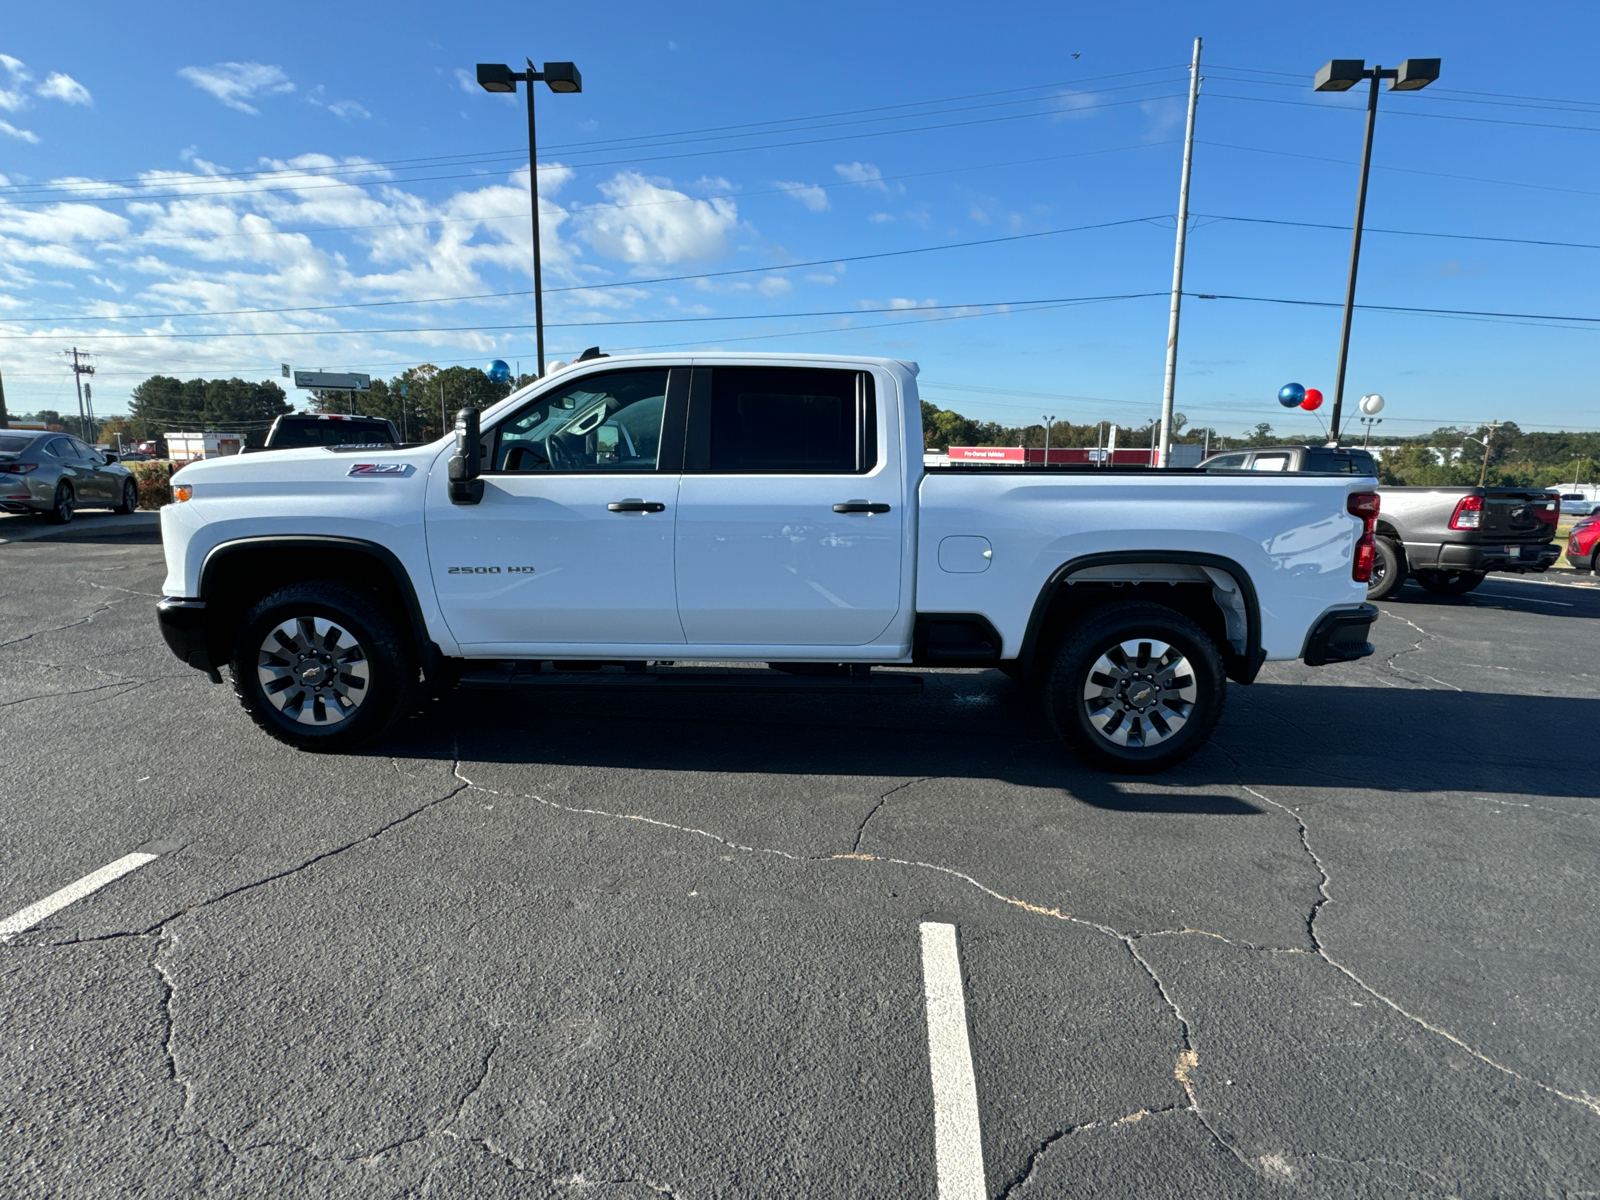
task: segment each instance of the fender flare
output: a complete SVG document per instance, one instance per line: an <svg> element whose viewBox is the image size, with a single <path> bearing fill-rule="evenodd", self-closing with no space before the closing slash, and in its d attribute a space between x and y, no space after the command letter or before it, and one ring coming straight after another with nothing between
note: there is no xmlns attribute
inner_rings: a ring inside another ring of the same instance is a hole
<svg viewBox="0 0 1600 1200"><path fill-rule="evenodd" d="M1222 647L1227 677L1243 684L1253 682L1266 658L1261 646L1261 618L1257 593L1248 571L1237 562L1224 556L1203 552L1171 550L1138 550L1094 553L1070 560L1055 569L1046 580L1034 603L1017 661L1030 664L1036 653L1046 617L1058 593L1072 574L1091 567L1151 563L1164 563L1213 568L1227 573L1237 584L1246 609L1246 651L1241 655L1230 646Z"/></svg>
<svg viewBox="0 0 1600 1200"><path fill-rule="evenodd" d="M415 588L406 567L392 550L371 540L328 535L261 535L240 538L220 543L207 552L199 574L198 599L207 599L219 564L230 557L253 550L306 549L337 550L367 555L382 564L394 582L412 629L415 644L424 672L431 677L437 672L443 653L430 636Z"/></svg>

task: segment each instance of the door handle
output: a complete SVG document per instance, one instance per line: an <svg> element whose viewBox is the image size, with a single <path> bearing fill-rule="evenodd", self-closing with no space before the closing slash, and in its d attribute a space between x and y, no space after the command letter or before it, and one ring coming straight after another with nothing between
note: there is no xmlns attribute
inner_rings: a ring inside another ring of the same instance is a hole
<svg viewBox="0 0 1600 1200"><path fill-rule="evenodd" d="M664 512L666 506L662 502L648 502L638 498L627 498L620 501L612 502L607 505L608 511L615 513L631 512L652 513Z"/></svg>
<svg viewBox="0 0 1600 1200"><path fill-rule="evenodd" d="M842 514L857 513L883 514L891 511L891 506L885 503L871 502L863 500L853 500L833 505L833 512Z"/></svg>

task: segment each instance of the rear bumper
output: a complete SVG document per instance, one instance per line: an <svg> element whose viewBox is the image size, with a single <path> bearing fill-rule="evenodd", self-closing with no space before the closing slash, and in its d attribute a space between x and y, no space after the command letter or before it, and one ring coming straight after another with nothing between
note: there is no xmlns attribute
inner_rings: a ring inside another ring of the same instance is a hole
<svg viewBox="0 0 1600 1200"><path fill-rule="evenodd" d="M164 639L176 657L190 666L208 673L216 681L220 678L215 665L211 659L207 644L207 621L206 602L202 600L171 597L165 597L157 604L157 620Z"/></svg>
<svg viewBox="0 0 1600 1200"><path fill-rule="evenodd" d="M1374 646L1367 640L1369 628L1379 615L1379 609L1370 603L1329 611L1320 618L1308 636L1302 658L1309 667L1356 660L1374 654Z"/></svg>
<svg viewBox="0 0 1600 1200"><path fill-rule="evenodd" d="M1459 570L1475 572L1509 572L1545 571L1561 556L1562 546L1554 542L1514 544L1442 544L1440 550L1437 567L1442 570Z"/></svg>

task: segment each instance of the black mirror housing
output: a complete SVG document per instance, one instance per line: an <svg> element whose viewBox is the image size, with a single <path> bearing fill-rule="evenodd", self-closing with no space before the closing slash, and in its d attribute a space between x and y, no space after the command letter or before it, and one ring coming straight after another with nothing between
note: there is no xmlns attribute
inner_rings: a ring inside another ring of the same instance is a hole
<svg viewBox="0 0 1600 1200"><path fill-rule="evenodd" d="M450 502L457 505L478 504L482 499L485 484L479 477L481 449L480 418L479 410L473 406L459 410L455 427L456 449L448 464L447 475Z"/></svg>

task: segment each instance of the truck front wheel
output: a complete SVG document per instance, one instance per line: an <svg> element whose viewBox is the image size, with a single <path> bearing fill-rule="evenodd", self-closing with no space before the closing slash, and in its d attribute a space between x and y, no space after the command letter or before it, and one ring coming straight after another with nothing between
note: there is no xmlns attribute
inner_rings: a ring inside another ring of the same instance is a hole
<svg viewBox="0 0 1600 1200"><path fill-rule="evenodd" d="M1062 638L1043 691L1046 713L1056 731L1093 765L1119 773L1150 773L1164 770L1190 756L1203 745L1220 717L1226 696L1226 679L1221 656L1209 635L1187 616L1158 605L1131 604L1105 607L1088 613Z"/></svg>
<svg viewBox="0 0 1600 1200"><path fill-rule="evenodd" d="M392 619L366 593L340 581L322 580L292 584L268 594L251 607L240 624L230 663L234 689L241 703L261 728L279 740L309 751L341 751L380 736L398 715L418 673Z"/></svg>

